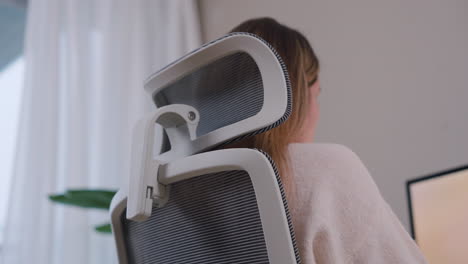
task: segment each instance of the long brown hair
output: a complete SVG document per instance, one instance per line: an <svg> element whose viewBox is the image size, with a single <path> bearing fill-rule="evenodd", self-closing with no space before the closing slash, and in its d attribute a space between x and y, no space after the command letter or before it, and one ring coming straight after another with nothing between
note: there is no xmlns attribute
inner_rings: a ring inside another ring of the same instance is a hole
<svg viewBox="0 0 468 264"><path fill-rule="evenodd" d="M313 83L317 81L319 69L319 61L307 39L299 32L279 23L275 20L271 18L258 18L245 21L230 31L233 32L246 32L254 34L260 37L270 44L279 54L286 65L289 75L292 91L293 106L291 115L287 121L279 126L264 133L259 134L235 145L238 147L244 147L261 149L269 154L275 162L280 172L283 184L289 197L293 184L292 173L289 173L288 144L293 142L297 136L297 131L302 131L305 117L308 115L310 101L309 88Z"/></svg>

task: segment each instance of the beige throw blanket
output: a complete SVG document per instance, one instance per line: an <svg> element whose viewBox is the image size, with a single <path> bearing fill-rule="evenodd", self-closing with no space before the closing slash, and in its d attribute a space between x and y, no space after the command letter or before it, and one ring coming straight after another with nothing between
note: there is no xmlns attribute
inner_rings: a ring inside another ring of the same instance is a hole
<svg viewBox="0 0 468 264"><path fill-rule="evenodd" d="M368 171L359 158L350 150L344 146L332 144L291 144L289 148L295 184L293 187L294 193L289 202L293 223L300 252L304 264L343 263L426 263L418 247L403 227L389 206L383 198Z"/></svg>

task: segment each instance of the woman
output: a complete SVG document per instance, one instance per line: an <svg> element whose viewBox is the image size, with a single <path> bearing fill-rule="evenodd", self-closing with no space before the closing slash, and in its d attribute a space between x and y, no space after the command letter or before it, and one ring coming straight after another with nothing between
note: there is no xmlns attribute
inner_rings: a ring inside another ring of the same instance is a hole
<svg viewBox="0 0 468 264"><path fill-rule="evenodd" d="M426 263L420 251L383 198L364 165L352 151L343 146L331 144L320 144L312 143L319 114L318 97L320 92L319 71L319 60L305 37L297 31L287 27L270 18L261 18L247 21L234 28L231 32L249 32L261 37L273 46L286 64L291 83L293 98L293 110L289 119L283 124L265 133L260 134L236 145L236 147L260 148L270 154L277 164L287 193L289 205L300 253L304 263Z"/></svg>

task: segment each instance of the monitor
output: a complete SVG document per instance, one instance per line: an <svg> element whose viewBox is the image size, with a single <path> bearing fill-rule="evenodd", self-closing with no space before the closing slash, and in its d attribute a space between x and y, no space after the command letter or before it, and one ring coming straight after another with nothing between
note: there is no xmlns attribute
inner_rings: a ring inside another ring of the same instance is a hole
<svg viewBox="0 0 468 264"><path fill-rule="evenodd" d="M407 190L409 205L411 232L413 237L427 259L429 263L437 264L440 263L468 263L468 165L454 169L411 180L407 182Z"/></svg>

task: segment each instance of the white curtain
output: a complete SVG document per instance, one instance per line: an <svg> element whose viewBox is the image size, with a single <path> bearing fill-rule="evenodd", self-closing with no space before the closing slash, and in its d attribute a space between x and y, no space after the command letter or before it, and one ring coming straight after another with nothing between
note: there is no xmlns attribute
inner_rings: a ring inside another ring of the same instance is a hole
<svg viewBox="0 0 468 264"><path fill-rule="evenodd" d="M201 44L198 14L196 0L43 0L29 0L25 49L26 67L25 83L14 175L7 221L6 233L1 251L4 263L117 263L112 236L95 233L93 226L109 220L107 212L94 212L53 204L47 198L48 194L62 192L69 188L105 188L116 189L126 182L130 149L131 131L135 121L144 113L154 108L150 99L143 89L143 82L148 75Z"/></svg>

